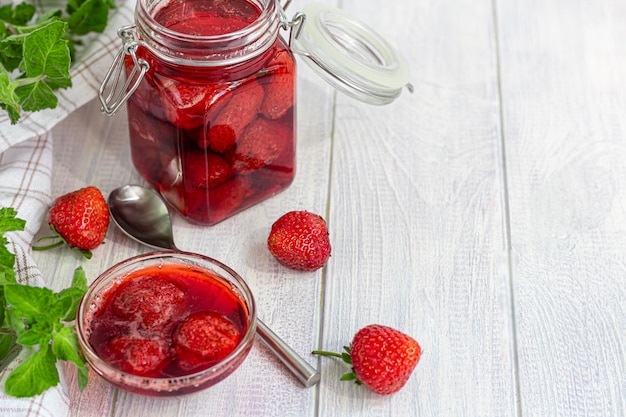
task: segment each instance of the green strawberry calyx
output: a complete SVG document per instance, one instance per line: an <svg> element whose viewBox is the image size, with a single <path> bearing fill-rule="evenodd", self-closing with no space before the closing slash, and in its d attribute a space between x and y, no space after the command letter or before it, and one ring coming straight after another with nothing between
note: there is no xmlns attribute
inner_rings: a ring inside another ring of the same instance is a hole
<svg viewBox="0 0 626 417"><path fill-rule="evenodd" d="M344 346L344 351L340 353L328 351L320 350L316 350L312 351L312 354L324 356L340 358L344 362L352 367L351 348L351 344L350 346ZM339 380L346 381L354 381L354 383L358 385L362 385L362 383L357 377L353 367L352 371L344 374Z"/></svg>

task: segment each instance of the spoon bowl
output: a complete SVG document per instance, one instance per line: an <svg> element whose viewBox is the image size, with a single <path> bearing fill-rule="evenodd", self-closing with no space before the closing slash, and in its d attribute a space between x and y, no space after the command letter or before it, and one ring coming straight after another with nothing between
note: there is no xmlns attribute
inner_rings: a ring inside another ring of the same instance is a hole
<svg viewBox="0 0 626 417"><path fill-rule="evenodd" d="M108 200L109 209L116 224L126 235L143 244L158 249L178 250L174 242L170 214L168 209L156 192L150 189L140 186L129 185L117 188L110 193Z"/></svg>
<svg viewBox="0 0 626 417"><path fill-rule="evenodd" d="M114 190L109 194L108 205L113 221L126 235L143 244L157 249L178 250L174 242L170 213L161 197L154 191L145 187L137 185L125 185ZM257 323L256 334L264 343L298 379L306 387L311 387L318 383L321 374L288 345L257 317Z"/></svg>

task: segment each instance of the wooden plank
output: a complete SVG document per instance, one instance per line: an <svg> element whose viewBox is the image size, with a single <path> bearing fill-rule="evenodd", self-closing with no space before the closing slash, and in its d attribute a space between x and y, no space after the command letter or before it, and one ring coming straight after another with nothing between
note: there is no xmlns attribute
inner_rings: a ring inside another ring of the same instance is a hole
<svg viewBox="0 0 626 417"><path fill-rule="evenodd" d="M626 57L626 6L620 0L529 1L497 1L502 78L503 120L511 216L511 239L514 256L513 273L520 371L521 407L524 416L626 416L626 250L625 217L626 192L625 137Z"/></svg>
<svg viewBox="0 0 626 417"><path fill-rule="evenodd" d="M333 107L331 86L319 85L317 75L302 67L298 89L298 171L295 181L288 190L213 227L201 227L190 224L178 217L174 217L174 233L177 244L181 249L203 253L225 262L245 278L254 292L260 317L281 337L308 360L316 361L310 354L319 337L320 285L321 272L304 273L281 267L266 249L266 241L272 223L286 211L300 209L323 213L327 204L330 157L330 137ZM87 416L204 416L209 408L212 415L246 416L252 414L260 416L291 415L314 415L316 390L304 388L269 351L258 341L246 361L235 374L210 389L196 395L164 401L132 395L113 389L93 374L89 388L82 394L70 383L73 416ZM130 162L125 111L111 118L98 114L99 103L94 101L73 114L53 131L54 137L63 139L54 143L54 166L52 194L56 196L88 184L97 185L106 196L115 187L128 183L143 183ZM131 241L111 225L105 246L94 251L94 257L86 264L68 251L37 253L36 260L53 287L60 288L69 285L74 267L83 263L90 280L115 263L130 256L151 250ZM294 2L290 11L295 12L300 7ZM63 255L68 261L58 262Z"/></svg>
<svg viewBox="0 0 626 417"><path fill-rule="evenodd" d="M335 248L324 279L325 294L323 348L335 350L348 343L358 329L373 322L389 325L412 335L422 344L424 354L406 388L390 397L381 397L337 380L345 369L335 362L323 361L319 415L413 416L417 415L482 416L511 416L516 414L511 312L506 253L497 82L497 70L492 2L486 1L403 2L399 7L383 7L377 2L343 1L343 8L360 17L399 47L411 66L415 94L404 93L396 102L383 108L363 105L341 95L337 96L329 218Z"/></svg>

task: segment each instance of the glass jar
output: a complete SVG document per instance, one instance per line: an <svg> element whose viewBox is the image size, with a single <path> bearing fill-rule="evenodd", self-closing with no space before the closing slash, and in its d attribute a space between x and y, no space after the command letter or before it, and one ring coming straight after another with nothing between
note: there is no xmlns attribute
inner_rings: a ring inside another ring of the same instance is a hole
<svg viewBox="0 0 626 417"><path fill-rule="evenodd" d="M296 110L296 67L293 51L304 56L320 75L336 87L356 98L373 104L383 104L393 101L407 83L408 71L393 49L364 25L325 5L312 4L305 8L319 24L304 25L306 13L299 13L289 22L278 0L138 0L135 13L135 25L119 29L124 45L101 86L100 97L105 112L112 115L123 103L127 105L132 162L139 173L173 208L189 221L205 225L212 225L278 193L290 186L295 174ZM278 34L281 29L290 30L288 41ZM125 73L126 82L118 88L121 73ZM113 84L108 95L104 92L109 83Z"/></svg>

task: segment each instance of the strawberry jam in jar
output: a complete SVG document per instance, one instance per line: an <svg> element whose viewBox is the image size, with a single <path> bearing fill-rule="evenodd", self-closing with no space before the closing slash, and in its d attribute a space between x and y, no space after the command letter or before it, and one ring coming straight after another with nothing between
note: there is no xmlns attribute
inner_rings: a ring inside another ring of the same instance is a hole
<svg viewBox="0 0 626 417"><path fill-rule="evenodd" d="M140 73L142 78L127 101L131 156L134 166L144 179L176 210L189 221L200 224L212 225L285 189L291 184L295 174L295 68L293 55L279 35L281 24L279 6L272 0L139 0L136 11L136 27L126 29L126 45L134 50L124 58L128 81Z"/></svg>
<svg viewBox="0 0 626 417"><path fill-rule="evenodd" d="M189 221L205 225L212 225L278 193L290 185L295 176L296 104L296 74L294 53L299 55L323 79L341 92L366 103L382 105L393 102L405 87L412 91L406 64L386 41L361 21L326 3L309 3L289 21L284 11L290 0L283 7L278 0L137 0L134 25L120 28L118 32L123 41L123 46L98 90L103 112L112 115L126 102L132 162L139 173L170 205ZM283 39L281 29L288 33L288 42Z"/></svg>

